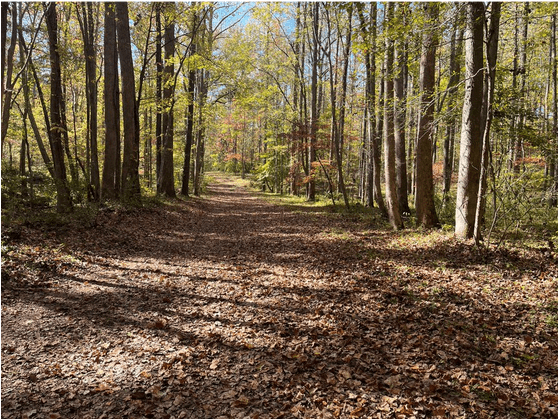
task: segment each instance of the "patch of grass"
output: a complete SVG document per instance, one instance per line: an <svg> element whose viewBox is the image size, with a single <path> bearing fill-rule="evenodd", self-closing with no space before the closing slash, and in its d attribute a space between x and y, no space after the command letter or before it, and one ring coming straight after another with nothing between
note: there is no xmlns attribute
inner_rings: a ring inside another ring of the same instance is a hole
<svg viewBox="0 0 558 419"><path fill-rule="evenodd" d="M494 400L494 396L491 392L484 389L479 388L479 387L475 385L471 387L471 392L472 392L481 400L487 402Z"/></svg>
<svg viewBox="0 0 558 419"><path fill-rule="evenodd" d="M353 238L349 233L348 231L340 229L331 229L333 230L325 231L323 233L325 236L340 240L350 240Z"/></svg>
<svg viewBox="0 0 558 419"><path fill-rule="evenodd" d="M549 327L554 328L558 328L558 314L551 314L550 316L549 314L545 320L545 322Z"/></svg>
<svg viewBox="0 0 558 419"><path fill-rule="evenodd" d="M450 245L454 242L453 232L438 230L425 231L424 229L405 229L394 234L394 238L388 244L389 247L396 248L408 248L412 247L419 248L425 248L437 246L445 242Z"/></svg>

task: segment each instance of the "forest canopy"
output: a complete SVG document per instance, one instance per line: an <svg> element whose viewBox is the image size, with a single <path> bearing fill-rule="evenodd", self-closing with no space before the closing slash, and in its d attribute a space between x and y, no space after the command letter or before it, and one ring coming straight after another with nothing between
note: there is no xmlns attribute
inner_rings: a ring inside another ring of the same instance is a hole
<svg viewBox="0 0 558 419"><path fill-rule="evenodd" d="M309 201L332 201L333 205L375 207L396 230L413 226L454 230L457 237L477 240L529 231L549 240L558 235L557 104L556 3L396 3L329 3L325 2L229 3L212 2L42 3L2 2L2 223L16 223L39 210L54 208L60 213L117 202L139 206L145 198L199 195L204 191L204 172L218 170L249 176L254 186L272 193L297 195Z"/></svg>

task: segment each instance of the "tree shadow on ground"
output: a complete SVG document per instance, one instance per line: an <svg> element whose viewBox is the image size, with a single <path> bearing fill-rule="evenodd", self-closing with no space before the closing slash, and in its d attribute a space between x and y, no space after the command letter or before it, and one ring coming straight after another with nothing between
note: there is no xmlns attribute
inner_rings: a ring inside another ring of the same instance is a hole
<svg viewBox="0 0 558 419"><path fill-rule="evenodd" d="M50 413L64 417L318 417L326 412L340 416L415 414L426 417L442 414L478 415L489 411L493 417L532 416L549 411L558 383L556 329L541 327L533 313L533 304L508 302L496 291L452 286L452 277L472 268L500 274L498 286L512 290L518 268L522 274L549 268L518 253L475 254L468 246L447 241L417 249L392 246L387 232L369 232L369 226L330 216L310 216L250 199L239 201L239 192L221 188L209 203L198 201L126 216L105 214L92 231L86 229L61 239L79 264L36 269L36 286L16 278L3 282L2 305L13 311L3 315L3 417L33 410L48 417ZM26 307L30 309L20 320L14 312ZM12 340L12 336L27 336L26 342ZM348 231L347 237L330 232ZM539 403L531 397L537 391Z"/></svg>

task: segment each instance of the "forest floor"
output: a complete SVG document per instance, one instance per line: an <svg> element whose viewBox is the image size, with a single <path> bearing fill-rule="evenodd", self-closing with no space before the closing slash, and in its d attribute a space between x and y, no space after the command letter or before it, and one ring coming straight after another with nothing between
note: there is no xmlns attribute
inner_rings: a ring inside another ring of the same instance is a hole
<svg viewBox="0 0 558 419"><path fill-rule="evenodd" d="M137 210L103 210L92 223L54 228L25 227L19 240L2 244L2 418L291 418L362 417L381 418L434 417L493 418L558 417L558 257L549 250L503 248L483 251L444 234L413 231L394 232L373 225L363 217L332 212L325 207L289 207L273 204L226 175L217 175L206 196Z"/></svg>

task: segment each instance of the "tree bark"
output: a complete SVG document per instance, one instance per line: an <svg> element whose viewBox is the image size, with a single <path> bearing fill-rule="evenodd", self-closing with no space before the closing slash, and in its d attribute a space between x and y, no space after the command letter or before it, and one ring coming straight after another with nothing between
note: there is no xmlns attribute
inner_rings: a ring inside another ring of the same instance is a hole
<svg viewBox="0 0 558 419"><path fill-rule="evenodd" d="M552 20L550 33L551 51L550 53L551 57L552 79L553 90L552 113L552 131L553 139L550 145L550 158L551 170L549 170L550 184L550 194L548 200L548 205L551 207L555 207L558 202L558 172L556 163L558 159L558 146L557 142L558 132L558 100L557 96L558 92L557 79L557 65L558 61L556 57L556 12L552 16Z"/></svg>
<svg viewBox="0 0 558 419"><path fill-rule="evenodd" d="M376 134L375 93L375 57L372 51L375 51L376 8L376 3L372 2L370 5L370 31L367 27L367 23L364 16L363 9L363 3L357 3L358 12L360 20L360 27L362 39L365 45L364 53L364 57L366 72L366 96L365 100L366 108L365 114L366 122L366 128L365 149L366 153L365 172L364 204L370 207L374 207L374 170L373 149L372 145Z"/></svg>
<svg viewBox="0 0 558 419"><path fill-rule="evenodd" d="M206 70L202 69L200 71L199 84L199 104L198 127L198 131L196 137L196 154L194 164L194 195L199 196L201 192L201 177L203 166L205 147L205 128L203 116L203 111L205 106L208 90ZM242 166L242 172L244 165L244 157L241 162Z"/></svg>
<svg viewBox="0 0 558 419"><path fill-rule="evenodd" d="M454 110L456 101L457 89L457 85L461 76L461 70L460 59L462 55L463 35L463 31L458 29L460 22L459 14L454 23L454 27L450 47L450 60L449 64L450 72L450 77L447 88L448 100L447 108L449 115L447 122L443 150L444 154L443 177L443 194L445 203L451 187L451 182L453 170L454 156L455 133L456 115Z"/></svg>
<svg viewBox="0 0 558 419"><path fill-rule="evenodd" d="M552 32L551 36L552 42L552 60L553 96L553 126L552 130L554 139L553 149L555 170L551 181L553 185L551 189L551 194L549 202L550 206L556 207L558 202L558 170L556 170L556 162L558 159L558 146L557 142L558 134L558 87L557 83L558 79L557 74L558 73L557 68L558 61L557 54L556 40L557 34L557 15L555 12L552 17Z"/></svg>
<svg viewBox="0 0 558 419"><path fill-rule="evenodd" d="M7 133L10 115L12 97L13 93L12 75L13 71L13 59L17 42L17 10L16 3L12 3L12 25L10 45L7 54L7 58L3 56L2 61L2 109L1 132L1 140L0 149L2 152ZM5 12L7 16L7 10L4 11L5 3L2 3L2 22L3 26L2 31L2 54L5 53L5 45L6 40L5 36L7 31L7 24L3 21L8 19L4 16Z"/></svg>
<svg viewBox="0 0 558 419"><path fill-rule="evenodd" d="M137 127L139 126L137 104L135 98L135 81L131 45L129 25L128 6L128 2L117 2L116 6L117 34L122 86L122 101L124 129L124 148L123 152L121 196L126 203L139 204L141 195L139 179L139 134Z"/></svg>
<svg viewBox="0 0 558 419"><path fill-rule="evenodd" d="M120 137L119 102L118 73L118 56L116 38L115 3L105 3L104 66L104 94L105 116L105 145L101 197L104 200L119 198L120 193Z"/></svg>
<svg viewBox="0 0 558 419"><path fill-rule="evenodd" d="M53 160L55 178L55 182L57 193L57 211L61 213L71 212L72 205L69 186L67 182L66 171L64 160L64 151L62 141L62 132L63 128L61 118L62 85L58 38L58 24L56 8L56 3L44 3L46 21L47 25L49 42L49 52L51 69L50 80L51 89L50 100L50 111L51 149Z"/></svg>
<svg viewBox="0 0 558 419"><path fill-rule="evenodd" d="M174 18L173 3L166 3L165 29L164 33L165 43L165 55L164 78L163 101L164 108L162 121L163 129L163 134L161 156L160 185L159 193L168 197L172 198L176 197L174 182L174 168L173 149L174 135L173 112L174 90L173 86L174 70L174 61L173 63L175 45L174 34Z"/></svg>
<svg viewBox="0 0 558 419"><path fill-rule="evenodd" d="M186 133L182 179L181 194L185 196L189 196L190 168L191 152L193 141L194 111L194 99L196 76L196 68L190 68L188 78L188 104L186 108L186 113L185 117L186 121ZM191 40L189 54L192 58L196 53L196 42L197 14L194 12Z"/></svg>
<svg viewBox="0 0 558 419"><path fill-rule="evenodd" d="M316 160L316 150L317 140L316 136L317 132L317 125L318 121L317 116L318 111L317 100L318 84L317 80L318 72L318 55L319 41L318 37L319 27L319 1L312 4L313 10L312 38L313 42L312 47L312 59L311 63L312 67L311 74L311 110L310 133L309 151L308 164L309 178L307 194L307 198L310 202L315 200L315 185L313 164Z"/></svg>
<svg viewBox="0 0 558 419"><path fill-rule="evenodd" d="M394 88L393 73L394 51L393 41L389 32L393 21L393 3L387 3L385 6L386 10L387 34L385 42L385 77L384 81L385 87L384 112L384 149L385 159L384 163L385 169L386 199L389 219L392 226L396 231L404 227L400 212L397 198L395 164L395 150L394 127Z"/></svg>
<svg viewBox="0 0 558 419"><path fill-rule="evenodd" d="M395 53L397 64L395 71L397 75L394 80L395 98L395 117L394 122L396 165L396 181L397 197L401 214L410 214L410 210L408 201L407 186L406 142L406 113L407 101L406 103L408 70L407 63L407 44L405 40L406 35L403 31L396 43ZM406 16L408 9L406 4L401 3L398 7L398 11L403 21L403 28L405 31L406 25Z"/></svg>
<svg viewBox="0 0 558 419"><path fill-rule="evenodd" d="M7 30L7 19L9 4L8 2L3 2L0 4L1 16L1 77L1 83L0 85L2 102L3 104L4 86L4 81L6 65L6 52Z"/></svg>
<svg viewBox="0 0 558 419"><path fill-rule="evenodd" d="M340 112L339 117L339 121L337 121L337 113L336 92L334 86L333 74L334 70L330 49L328 53L328 59L330 71L330 91L332 106L332 139L334 143L339 189L343 196L344 202L347 209L350 205L344 183L342 163L342 146L345 112L345 103L347 84L348 66L350 47L350 40L352 29L351 22L349 26L344 55L344 66L342 78L341 97L339 101ZM331 36L331 32L329 11L326 7L326 19L328 27L328 36ZM352 19L352 7L349 7L349 13L348 17L350 22Z"/></svg>
<svg viewBox="0 0 558 419"><path fill-rule="evenodd" d="M480 173L482 136L483 66L483 47L484 3L469 2L467 6L467 23L465 49L466 72L465 77L465 94L463 107L460 150L459 170L455 219L455 235L461 239L469 239L473 237L474 229L474 222Z"/></svg>
<svg viewBox="0 0 558 419"><path fill-rule="evenodd" d="M46 148L40 131L35 118L31 104L30 95L30 89L28 72L30 67L32 67L32 61L29 62L29 67L23 70L22 75L22 81L25 109L25 113L28 118L42 158L45 165L51 177L54 179L55 176L52 162ZM22 63L25 59L25 55L27 51L23 34L21 19L18 29L19 40L20 60Z"/></svg>
<svg viewBox="0 0 558 419"><path fill-rule="evenodd" d="M83 38L85 59L86 81L87 111L87 139L89 146L91 159L90 164L91 169L89 182L93 193L92 200L99 201L100 189L99 167L98 156L97 133L98 120L96 60L95 37L95 26L93 16L93 3L88 2L81 5L81 15L79 12L80 9L78 5L78 18Z"/></svg>
<svg viewBox="0 0 558 419"><path fill-rule="evenodd" d="M475 216L474 232L473 233L475 241L479 243L481 239L481 235L480 231L484 217L488 165L490 150L490 131L494 112L493 108L496 70L499 36L499 29L501 2L491 2L492 5L489 30L487 36L487 71L485 72L484 89L484 94L483 113L481 117L483 121L483 141L481 163L481 168Z"/></svg>
<svg viewBox="0 0 558 419"><path fill-rule="evenodd" d="M419 87L421 92L420 105L421 109L419 119L418 135L416 151L416 192L415 196L417 224L425 228L439 227L440 223L435 209L432 163L432 146L434 131L435 83L436 46L438 41L437 37L438 3L424 3L425 15L429 28L423 32Z"/></svg>
<svg viewBox="0 0 558 419"><path fill-rule="evenodd" d="M163 129L162 118L162 98L163 90L162 86L163 72L162 37L161 11L164 6L164 3L158 2L155 7L156 11L155 17L156 23L156 50L155 54L156 66L156 107L157 111L156 116L156 174L157 184L156 188L158 194L160 191L161 161Z"/></svg>

